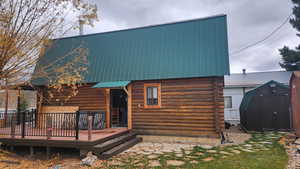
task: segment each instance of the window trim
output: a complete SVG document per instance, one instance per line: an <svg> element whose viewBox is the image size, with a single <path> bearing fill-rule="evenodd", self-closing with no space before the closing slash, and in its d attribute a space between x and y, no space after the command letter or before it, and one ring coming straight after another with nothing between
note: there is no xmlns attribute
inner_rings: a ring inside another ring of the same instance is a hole
<svg viewBox="0 0 300 169"><path fill-rule="evenodd" d="M161 84L159 83L145 83L144 86L144 108L161 108ZM148 105L147 102L147 88L149 87L157 87L158 91L157 93L158 95L158 104L156 105Z"/></svg>
<svg viewBox="0 0 300 169"><path fill-rule="evenodd" d="M230 96L224 96L224 108L227 109L232 109L233 107L233 99L232 98L234 97ZM231 107L226 107L226 103L225 102L226 98L230 98L230 103Z"/></svg>

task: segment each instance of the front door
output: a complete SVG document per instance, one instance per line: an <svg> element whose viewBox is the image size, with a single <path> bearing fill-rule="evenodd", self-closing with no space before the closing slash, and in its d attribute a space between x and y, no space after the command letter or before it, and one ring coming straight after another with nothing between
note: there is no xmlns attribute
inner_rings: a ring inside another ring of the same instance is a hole
<svg viewBox="0 0 300 169"><path fill-rule="evenodd" d="M111 127L127 127L127 111L128 113L127 106L127 96L126 92L122 89L111 89L110 92L110 105L111 123Z"/></svg>

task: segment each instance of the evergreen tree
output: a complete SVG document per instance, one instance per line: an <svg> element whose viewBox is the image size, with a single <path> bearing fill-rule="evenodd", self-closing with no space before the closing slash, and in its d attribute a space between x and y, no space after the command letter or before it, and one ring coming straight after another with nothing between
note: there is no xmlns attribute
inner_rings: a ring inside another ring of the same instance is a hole
<svg viewBox="0 0 300 169"><path fill-rule="evenodd" d="M300 45L294 49L290 49L289 47L285 46L281 49L279 49L280 53L282 57L282 61L280 64L280 66L288 71L299 70L300 70ZM300 0L292 0L293 4L294 2L293 13L294 17L290 19L290 23L299 33L300 31ZM297 36L300 37L300 34L298 33L297 32Z"/></svg>

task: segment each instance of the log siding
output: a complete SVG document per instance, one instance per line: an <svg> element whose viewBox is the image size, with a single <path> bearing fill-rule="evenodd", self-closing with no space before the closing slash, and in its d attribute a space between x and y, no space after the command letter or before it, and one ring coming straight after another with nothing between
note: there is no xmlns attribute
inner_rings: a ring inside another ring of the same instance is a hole
<svg viewBox="0 0 300 169"><path fill-rule="evenodd" d="M105 91L104 89L94 88L90 88L94 85L90 84L88 84L79 87L77 95L72 97L67 101L63 101L65 98L65 96L54 91L50 93L54 94L53 95L52 99L49 95L47 91L44 91L45 99L43 99L43 105L52 106L79 106L80 111L106 111L106 106Z"/></svg>
<svg viewBox="0 0 300 169"><path fill-rule="evenodd" d="M224 81L223 77L217 77L215 78L197 78L187 79L165 80L141 81L134 82L132 85L132 126L134 130L141 134L165 135L188 136L218 136L220 131L224 128L224 110L223 89ZM150 83L161 83L161 108L145 108L144 101L145 94L144 93L144 86Z"/></svg>
<svg viewBox="0 0 300 169"><path fill-rule="evenodd" d="M131 102L129 113L128 126L140 134L153 135L164 135L187 136L207 136L218 137L220 131L224 130L224 100L223 95L224 77L212 77L210 78L197 78L183 79L161 80L139 81L134 81L129 85L131 97L129 103ZM109 114L109 89L99 89L91 88L92 84L89 84L79 87L79 93L66 102L57 101L57 99L63 99L62 95L54 92L54 97L50 98L45 91L44 94L45 98L43 101L43 105L50 105L79 106L80 111L105 111ZM160 84L160 107L145 107L145 87L148 84Z"/></svg>

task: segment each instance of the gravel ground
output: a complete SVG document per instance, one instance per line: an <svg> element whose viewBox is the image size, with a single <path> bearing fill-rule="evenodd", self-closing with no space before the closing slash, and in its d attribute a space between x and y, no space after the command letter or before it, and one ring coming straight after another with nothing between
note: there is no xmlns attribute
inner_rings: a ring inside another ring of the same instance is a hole
<svg viewBox="0 0 300 169"><path fill-rule="evenodd" d="M208 143L207 145L203 144L198 144L192 143L188 144L180 143L157 143L147 142L143 142L138 144L124 152L122 154L131 153L147 155L154 153L157 154L161 154L170 152L174 152L177 153L183 151L181 150L189 151L193 149L193 147L198 146L210 149L212 146ZM239 130L238 127L231 127L230 129L225 131L224 134L228 141L231 141L226 143L221 145L221 146L225 146L241 144L245 142L247 140L251 138L251 135L243 132L244 131Z"/></svg>
<svg viewBox="0 0 300 169"><path fill-rule="evenodd" d="M290 145L286 146L288 155L289 157L289 162L287 168L288 169L300 169L300 154L298 151L297 153L297 148L300 148L300 145L297 145L293 143Z"/></svg>

